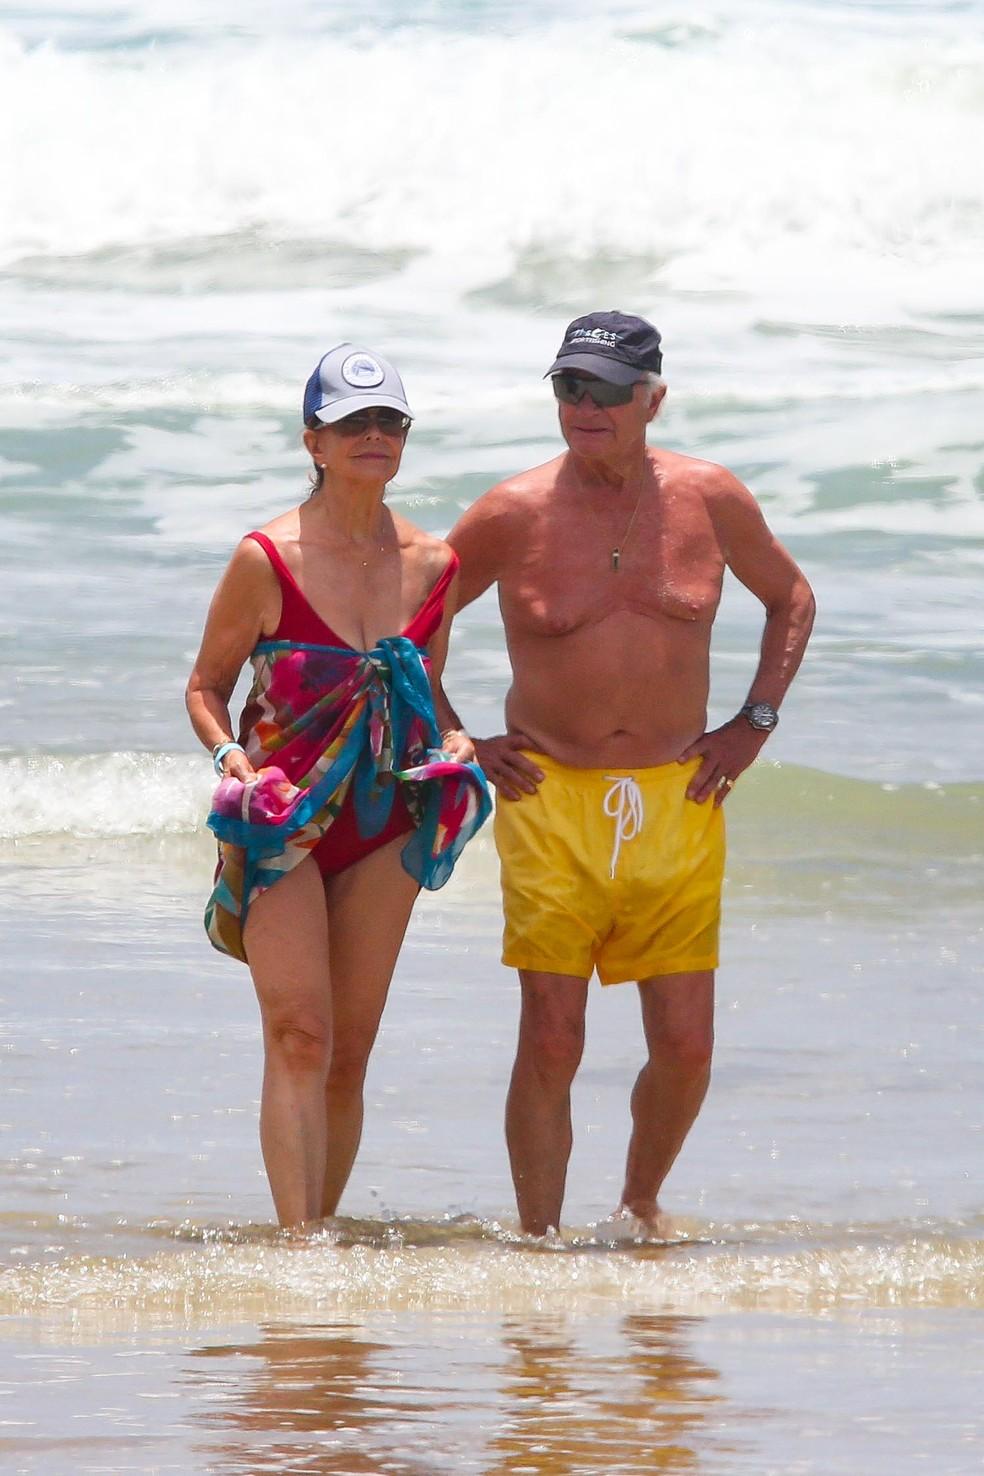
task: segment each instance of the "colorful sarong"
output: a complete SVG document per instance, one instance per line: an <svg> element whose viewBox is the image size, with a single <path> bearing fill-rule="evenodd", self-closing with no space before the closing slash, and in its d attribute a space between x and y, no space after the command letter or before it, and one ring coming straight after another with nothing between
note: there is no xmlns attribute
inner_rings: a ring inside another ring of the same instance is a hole
<svg viewBox="0 0 984 1476"><path fill-rule="evenodd" d="M479 766L452 761L441 750L425 655L411 640L401 636L383 639L368 653L345 647L276 640L259 643L251 658L255 678L242 716L241 739L258 778L245 783L228 776L219 783L207 823L219 839L219 867L204 918L208 936L216 949L244 961L243 930L251 902L311 854L352 792L359 833L368 838L381 832L390 816L397 784L401 784L415 828L402 849L403 867L421 886L434 891L445 884L463 847L484 822L492 808L487 785Z"/></svg>

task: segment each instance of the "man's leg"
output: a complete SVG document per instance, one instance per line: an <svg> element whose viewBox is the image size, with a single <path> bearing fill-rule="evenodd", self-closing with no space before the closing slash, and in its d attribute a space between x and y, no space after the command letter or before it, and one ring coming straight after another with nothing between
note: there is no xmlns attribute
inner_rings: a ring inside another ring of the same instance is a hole
<svg viewBox="0 0 984 1476"><path fill-rule="evenodd" d="M569 1091L582 1056L588 980L575 976L520 970L522 1002L518 1047L506 1105L506 1135L521 1227L527 1233L541 1235L559 1226L572 1139Z"/></svg>
<svg viewBox="0 0 984 1476"><path fill-rule="evenodd" d="M658 1193L701 1107L709 1082L713 1041L714 971L656 976L638 982L648 1058L634 1085L631 1101L633 1128L628 1151L621 1207L655 1229L659 1227Z"/></svg>

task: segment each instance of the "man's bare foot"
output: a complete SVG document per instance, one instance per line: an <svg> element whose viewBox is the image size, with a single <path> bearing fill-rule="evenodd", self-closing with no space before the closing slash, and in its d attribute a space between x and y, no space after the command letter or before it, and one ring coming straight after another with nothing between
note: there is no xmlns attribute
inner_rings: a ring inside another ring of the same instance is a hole
<svg viewBox="0 0 984 1476"><path fill-rule="evenodd" d="M622 1202L605 1223L606 1227L619 1227L616 1231L617 1237L623 1239L654 1240L665 1240L673 1237L673 1226L671 1218L655 1205L640 1212L643 1207L633 1208Z"/></svg>

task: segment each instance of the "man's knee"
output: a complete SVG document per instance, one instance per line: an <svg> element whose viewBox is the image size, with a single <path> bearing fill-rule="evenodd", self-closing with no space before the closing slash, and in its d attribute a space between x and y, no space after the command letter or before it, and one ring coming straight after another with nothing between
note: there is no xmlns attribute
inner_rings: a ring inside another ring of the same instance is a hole
<svg viewBox="0 0 984 1476"><path fill-rule="evenodd" d="M575 1012L553 1008L541 1001L533 1002L528 1000L524 1003L520 1031L520 1058L542 1079L557 1084L569 1085L576 1073L582 1057L584 1045L584 1019Z"/></svg>
<svg viewBox="0 0 984 1476"><path fill-rule="evenodd" d="M699 1075L710 1069L714 1043L713 1022L706 1018L668 1018L659 1033L655 1054L663 1061L670 1060L676 1068L692 1075Z"/></svg>
<svg viewBox="0 0 984 1476"><path fill-rule="evenodd" d="M691 974L672 975L641 981L640 986L644 1023L650 1058L654 1066L667 1065L696 1077L710 1069L714 1043L714 975L710 971Z"/></svg>

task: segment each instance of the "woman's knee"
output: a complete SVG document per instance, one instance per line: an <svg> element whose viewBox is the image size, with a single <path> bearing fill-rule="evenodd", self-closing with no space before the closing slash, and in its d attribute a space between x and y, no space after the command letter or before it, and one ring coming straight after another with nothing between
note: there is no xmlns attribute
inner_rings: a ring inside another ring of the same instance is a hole
<svg viewBox="0 0 984 1476"><path fill-rule="evenodd" d="M333 1044L327 1084L328 1093L342 1096L361 1091L364 1082L375 1035L354 1034L338 1035Z"/></svg>
<svg viewBox="0 0 984 1476"><path fill-rule="evenodd" d="M264 1033L267 1055L274 1058L289 1070L296 1073L327 1073L331 1059L332 1042L330 1021L318 1011L297 1009L277 1013L264 1021Z"/></svg>

